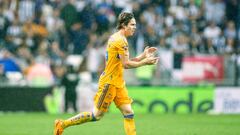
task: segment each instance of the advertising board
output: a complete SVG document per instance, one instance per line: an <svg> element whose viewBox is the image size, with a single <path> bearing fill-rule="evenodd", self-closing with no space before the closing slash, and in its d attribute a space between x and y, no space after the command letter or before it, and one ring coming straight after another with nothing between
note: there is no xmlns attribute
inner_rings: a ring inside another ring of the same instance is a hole
<svg viewBox="0 0 240 135"><path fill-rule="evenodd" d="M212 109L213 109L213 94L214 87L210 86L208 87L128 87L129 91L129 96L133 98L134 102L133 101L133 106L134 112L139 113L184 113L182 114L191 113L205 113ZM116 112L118 111L113 104L110 109L110 112Z"/></svg>
<svg viewBox="0 0 240 135"><path fill-rule="evenodd" d="M185 82L192 83L197 83L197 82L205 80L206 81L218 82L223 80L224 74L224 64L223 57L217 56L187 56L189 57L184 57L183 62L183 74L182 74L184 83Z"/></svg>
<svg viewBox="0 0 240 135"><path fill-rule="evenodd" d="M222 87L216 88L216 89L214 97L214 111L215 113L232 114L240 114L240 88L234 87Z"/></svg>

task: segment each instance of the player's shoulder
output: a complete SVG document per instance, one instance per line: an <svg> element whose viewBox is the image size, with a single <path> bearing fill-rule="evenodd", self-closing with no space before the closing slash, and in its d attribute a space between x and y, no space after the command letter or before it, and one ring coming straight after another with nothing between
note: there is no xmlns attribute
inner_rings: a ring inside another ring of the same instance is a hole
<svg viewBox="0 0 240 135"><path fill-rule="evenodd" d="M109 43L112 43L120 45L127 44L127 41L125 41L125 38L119 34L117 33L115 33L111 35L109 39Z"/></svg>
<svg viewBox="0 0 240 135"><path fill-rule="evenodd" d="M118 43L123 42L121 36L119 34L115 33L111 35L109 39L109 42L116 43Z"/></svg>

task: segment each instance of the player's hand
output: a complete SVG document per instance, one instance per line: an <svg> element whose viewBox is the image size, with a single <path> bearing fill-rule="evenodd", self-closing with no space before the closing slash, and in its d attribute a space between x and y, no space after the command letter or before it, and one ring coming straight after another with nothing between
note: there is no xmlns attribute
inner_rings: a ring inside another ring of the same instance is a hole
<svg viewBox="0 0 240 135"><path fill-rule="evenodd" d="M144 50L145 58L148 57L153 57L154 56L156 51L157 51L157 48L155 47L151 47L147 46L147 48L146 46Z"/></svg>
<svg viewBox="0 0 240 135"><path fill-rule="evenodd" d="M155 57L151 56L152 57L146 57L144 60L145 65L150 65L157 64L159 59L159 57Z"/></svg>

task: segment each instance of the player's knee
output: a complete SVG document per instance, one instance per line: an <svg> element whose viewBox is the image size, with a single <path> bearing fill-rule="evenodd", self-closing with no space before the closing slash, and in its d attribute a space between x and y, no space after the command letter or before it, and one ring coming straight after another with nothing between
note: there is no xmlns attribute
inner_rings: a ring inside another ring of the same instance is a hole
<svg viewBox="0 0 240 135"><path fill-rule="evenodd" d="M104 115L104 114L105 113L101 112L98 111L94 113L94 117L95 121L99 121Z"/></svg>
<svg viewBox="0 0 240 135"><path fill-rule="evenodd" d="M125 109L127 110L122 110L122 113L125 115L129 115L134 114L134 111L131 109Z"/></svg>
<svg viewBox="0 0 240 135"><path fill-rule="evenodd" d="M127 110L123 110L123 114L125 119L133 119L134 117L134 113L132 109L125 109Z"/></svg>

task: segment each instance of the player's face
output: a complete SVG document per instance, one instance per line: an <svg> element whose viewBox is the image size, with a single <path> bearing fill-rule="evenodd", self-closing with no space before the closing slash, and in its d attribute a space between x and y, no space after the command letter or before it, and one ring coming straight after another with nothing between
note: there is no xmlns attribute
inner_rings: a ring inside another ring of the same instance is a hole
<svg viewBox="0 0 240 135"><path fill-rule="evenodd" d="M132 36L134 33L136 29L136 21L133 17L125 28L125 32L126 36Z"/></svg>

